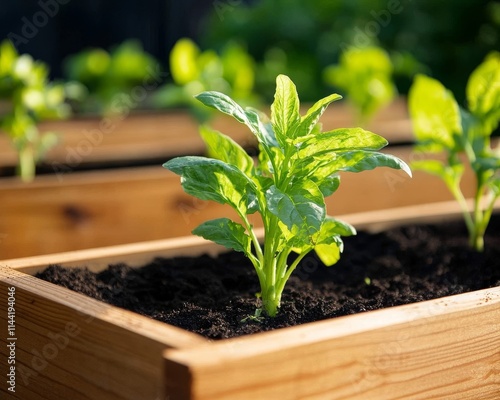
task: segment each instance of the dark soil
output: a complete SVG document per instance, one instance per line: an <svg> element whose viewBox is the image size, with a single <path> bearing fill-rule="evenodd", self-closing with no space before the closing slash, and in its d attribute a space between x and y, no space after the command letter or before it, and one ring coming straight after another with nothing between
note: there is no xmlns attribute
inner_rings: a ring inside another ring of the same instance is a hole
<svg viewBox="0 0 500 400"><path fill-rule="evenodd" d="M214 259L208 256L193 258L157 259L141 269L133 269L123 265L113 265L103 272L95 274L85 269L77 270L51 266L38 277L104 301L200 334L213 339L220 339L382 308L436 298L500 285L500 214L492 217L485 243L485 252L480 254L469 250L463 222L455 222L438 225L412 225L376 234L359 232L357 236L346 238L344 254L337 265L327 268L313 255L307 256L291 277L284 292L280 312L276 318L267 318L262 322L248 321L242 324L241 320L253 314L258 304L255 295L259 290L257 280L251 265L240 253L231 252Z"/></svg>

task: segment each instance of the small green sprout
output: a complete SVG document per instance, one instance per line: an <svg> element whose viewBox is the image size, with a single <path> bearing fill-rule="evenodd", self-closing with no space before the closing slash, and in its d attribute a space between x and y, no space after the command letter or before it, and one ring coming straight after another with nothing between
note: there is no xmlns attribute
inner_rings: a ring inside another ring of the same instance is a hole
<svg viewBox="0 0 500 400"><path fill-rule="evenodd" d="M258 140L260 152L256 162L240 146L227 136L207 128L202 128L201 133L212 158L190 156L175 158L165 163L164 167L181 176L181 183L186 192L203 200L212 200L232 207L241 219L240 223L224 218L207 221L194 229L193 233L245 254L253 264L260 283L260 297L264 313L274 318L278 310L285 284L302 259L314 249L323 263L329 266L337 262L343 249L342 236L355 235L355 229L350 224L326 215L325 197L334 193L340 185L339 172L360 172L382 166L404 170L411 176L410 168L399 158L377 151L388 143L384 138L360 128L346 128L322 132L318 120L329 104L340 99L341 95L333 94L318 101L302 117L299 113L299 98L294 84L286 75L279 75L270 119L250 108L243 108L226 95L218 92L204 92L196 96L202 103L234 117L238 121L247 125ZM255 213L260 214L264 228L263 247L248 216ZM289 257L292 252L297 253L297 257L289 263ZM262 315L259 309L255 316Z"/></svg>
<svg viewBox="0 0 500 400"><path fill-rule="evenodd" d="M493 149L491 145L491 135L498 125L500 117L500 53L494 51L470 75L466 89L468 111L458 105L452 93L436 80L423 75L417 76L409 92L409 107L418 150L431 154L443 152L446 156L444 163L434 158L412 162L412 167L440 177L444 182L460 205L469 235L470 246L480 252L484 247L484 235L496 201L500 195L500 147ZM473 211L470 212L460 184L465 168L465 161L471 167L476 179Z"/></svg>
<svg viewBox="0 0 500 400"><path fill-rule="evenodd" d="M41 135L37 127L39 121L45 119L58 119L66 117L69 113L69 107L65 102L66 95L64 85L49 83L48 68L43 62L34 61L32 57L26 54L19 55L15 48L9 40L5 40L0 45L0 99L6 100L6 112L0 114L0 126L10 137L19 157L18 174L23 181L30 181L35 177L36 164L51 147L57 143L57 138L54 133L46 133Z"/></svg>

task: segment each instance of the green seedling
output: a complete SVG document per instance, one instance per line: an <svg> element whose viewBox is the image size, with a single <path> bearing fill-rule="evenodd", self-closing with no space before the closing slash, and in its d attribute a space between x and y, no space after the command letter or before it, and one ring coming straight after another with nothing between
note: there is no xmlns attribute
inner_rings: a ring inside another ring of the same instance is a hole
<svg viewBox="0 0 500 400"><path fill-rule="evenodd" d="M29 55L25 54L19 55L10 41L6 40L0 44L0 100L4 100L5 109L0 112L0 126L10 137L19 157L18 168L18 175L25 181L30 181L35 177L36 164L51 147L57 143L57 138L54 133L40 133L37 126L38 122L45 119L60 119L69 115L69 108L65 101L66 96L64 85L51 83L48 77L49 69L44 63L35 60Z"/></svg>
<svg viewBox="0 0 500 400"><path fill-rule="evenodd" d="M270 119L251 108L243 108L226 95L218 92L203 92L195 97L203 103L233 117L248 127L257 139L260 151L256 161L229 137L207 128L202 128L201 134L212 158L190 156L175 158L165 163L164 167L181 176L181 183L186 192L203 200L210 200L230 205L242 221L237 222L224 218L207 221L194 229L193 233L245 254L253 265L259 279L261 291L258 295L262 303L263 315L274 317L279 309L283 290L288 279L304 257L314 249L324 264L330 266L337 262L343 249L342 236L355 235L355 229L350 224L326 215L325 197L331 195L338 189L340 182L339 173L344 171L359 172L382 166L405 170L411 176L409 168L403 161L391 155L377 152L388 143L384 138L360 128L337 129L322 133L318 120L329 104L340 99L341 95L333 94L318 101L302 117L299 113L299 98L294 84L286 75L279 75ZM264 229L263 247L251 223L250 214L260 213ZM298 256L289 263L289 257L293 251ZM259 309L255 316L262 315Z"/></svg>
<svg viewBox="0 0 500 400"><path fill-rule="evenodd" d="M500 117L500 53L494 51L471 74L466 86L467 110L458 105L452 93L436 80L424 75L417 76L409 92L409 108L417 143L417 150L430 154L445 153L445 162L435 158L416 161L412 163L412 167L437 176L442 179L460 205L469 235L470 246L478 251L482 251L484 247L484 235L490 219L494 205L500 194L500 148L493 149L491 145L491 135L498 125ZM476 179L473 209L471 213L460 185L467 164L472 169Z"/></svg>

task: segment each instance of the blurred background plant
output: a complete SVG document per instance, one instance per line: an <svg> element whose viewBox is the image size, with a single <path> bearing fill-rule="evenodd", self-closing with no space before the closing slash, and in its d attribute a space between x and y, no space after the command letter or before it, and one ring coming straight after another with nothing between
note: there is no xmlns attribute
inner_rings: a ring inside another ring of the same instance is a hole
<svg viewBox="0 0 500 400"><path fill-rule="evenodd" d="M59 119L67 117L70 111L69 107L65 102L65 85L50 82L48 77L49 71L48 66L40 61L36 61L28 54L19 55L15 48L9 40L4 40L0 45L0 97L4 107L0 111L0 125L3 131L9 135L19 156L18 174L23 181L30 181L34 178L36 170L36 164L53 145L57 144L57 138L54 132L40 133L37 127L38 122L45 119Z"/></svg>
<svg viewBox="0 0 500 400"><path fill-rule="evenodd" d="M82 93L72 105L75 110L81 113L93 113L108 114L113 113L115 106L113 102L117 100L120 94L130 95L135 86L146 86L148 82L153 80L159 69L160 65L156 58L144 51L140 42L136 40L126 40L108 52L102 48L88 48L66 58L63 64L64 75L67 80L80 83L83 87L79 89ZM134 105L140 105L148 100L135 101Z"/></svg>
<svg viewBox="0 0 500 400"><path fill-rule="evenodd" d="M272 100L272 81L278 71L291 77L304 99L311 101L319 96L327 95L332 89L325 84L323 71L327 66L339 62L342 52L351 47L357 48L376 45L388 52L393 64L393 78L399 94L406 95L416 73L432 74L456 94L458 102L464 103L464 80L489 51L500 48L500 1L478 0L443 1L427 0L411 1L361 0L354 2L347 0L326 1L322 0L260 0L247 3L241 2L221 14L221 10L213 10L200 29L204 33L198 37L202 47L218 49L230 38L246 44L249 52L259 64L256 82L256 91L263 94L265 101Z"/></svg>
<svg viewBox="0 0 500 400"><path fill-rule="evenodd" d="M164 85L156 92L152 99L152 105L157 108L187 107L200 122L204 122L211 118L214 113L212 109L205 106L195 99L194 95L210 90L222 92L237 100L240 104L256 106L259 102L258 97L254 92L255 68L254 61L244 47L235 42L230 41L225 44L219 53L210 49L201 51L194 41L188 38L180 38L170 52L169 61L170 71L173 82Z"/></svg>
<svg viewBox="0 0 500 400"><path fill-rule="evenodd" d="M195 108L191 95L198 90L222 90L243 103L272 103L275 76L286 73L295 83L305 103L335 92L343 93L346 98L360 96L344 89L343 81L332 77L331 65L343 65L342 52L376 46L384 50L390 59L392 67L391 79L398 95L405 96L416 74L423 73L436 78L452 91L460 104L464 104L464 80L488 52L500 48L500 0L361 0L354 2L347 0L223 0L211 2L196 0L177 2L162 0L147 0L140 3L130 0L95 0L91 2L69 2L60 8L42 29L30 24L38 33L31 37L23 36L31 21L30 17L41 11L38 3L12 2L5 4L0 15L0 34L11 37L16 47L25 49L37 59L50 61L52 77L79 81L85 88L74 86L73 90L88 94L85 102L73 103L76 111L97 112L109 110L115 93L129 93L137 85L141 85L149 67L160 64L165 73L159 90L137 105L143 108L188 107L201 121L209 117L208 111ZM364 104L367 113L371 106ZM384 69L382 63L376 70ZM92 19L92 25L85 22Z"/></svg>
<svg viewBox="0 0 500 400"><path fill-rule="evenodd" d="M392 79L393 69L393 65L389 56L384 50L378 47L372 46L371 47L359 48L353 47L344 51L341 55L339 64L335 65L327 66L324 71L324 79L326 83L339 88L340 94L345 95L356 111L357 123L362 126L367 123L370 118L380 109L391 102L397 96L397 90Z"/></svg>

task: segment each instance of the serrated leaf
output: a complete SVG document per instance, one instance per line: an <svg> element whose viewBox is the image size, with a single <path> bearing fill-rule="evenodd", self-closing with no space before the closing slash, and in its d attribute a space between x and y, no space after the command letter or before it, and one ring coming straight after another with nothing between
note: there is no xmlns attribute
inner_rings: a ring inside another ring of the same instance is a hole
<svg viewBox="0 0 500 400"><path fill-rule="evenodd" d="M435 145L433 149L437 151L443 148L452 149L454 146L454 135L460 135L462 131L460 111L457 103L452 93L445 88L440 82L436 80L423 75L418 75L410 89L409 94L409 110L412 122L414 134L419 142L431 142Z"/></svg>
<svg viewBox="0 0 500 400"><path fill-rule="evenodd" d="M244 227L240 224L234 222L227 218L220 218L204 222L192 231L192 233L230 249L247 254L250 254L251 250L251 238L247 235Z"/></svg>
<svg viewBox="0 0 500 400"><path fill-rule="evenodd" d="M249 176L251 175L251 172L254 165L252 159L242 147L231 138L221 133L204 126L200 127L200 133L204 141L207 146L208 154L211 157L218 159L236 167Z"/></svg>
<svg viewBox="0 0 500 400"><path fill-rule="evenodd" d="M203 200L211 200L223 204L228 204L245 214L248 212L249 204L253 202L257 196L255 192L256 188L252 181L241 171L235 167L219 160L202 157L192 156L173 158L162 166L181 176L181 183L185 192Z"/></svg>
<svg viewBox="0 0 500 400"><path fill-rule="evenodd" d="M293 82L286 75L278 75L276 82L276 90L273 103L271 106L271 121L276 138L283 148L284 148L287 142L287 138L293 138L295 134L295 130L300 122L300 104L296 88Z"/></svg>
<svg viewBox="0 0 500 400"><path fill-rule="evenodd" d="M286 193L282 191L273 185L266 192L266 198L269 211L278 217L281 222L291 231L295 225L299 230L301 234L305 236L310 236L315 234L320 229L326 214L324 198L318 187L313 182L309 181L303 183L302 187L296 186L288 187Z"/></svg>

